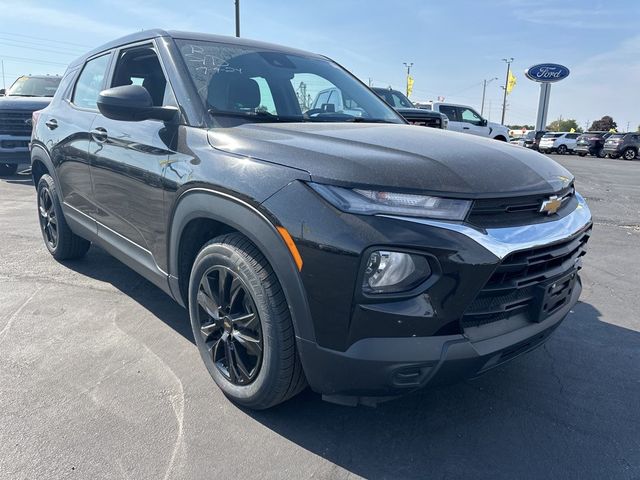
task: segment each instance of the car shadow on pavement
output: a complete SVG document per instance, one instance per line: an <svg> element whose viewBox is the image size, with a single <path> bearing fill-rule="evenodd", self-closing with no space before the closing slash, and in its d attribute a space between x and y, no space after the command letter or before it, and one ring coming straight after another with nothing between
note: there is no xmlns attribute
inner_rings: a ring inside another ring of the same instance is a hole
<svg viewBox="0 0 640 480"><path fill-rule="evenodd" d="M62 262L66 267L86 276L100 281L107 282L138 303L186 339L195 344L187 310L182 307L160 289L100 248L92 245L85 258L80 261L68 261Z"/></svg>
<svg viewBox="0 0 640 480"><path fill-rule="evenodd" d="M598 309L580 302L546 345L478 378L455 385L427 389L377 407L343 407L320 401L320 396L308 391L268 411L246 413L283 437L359 476L373 478L638 478L640 471L639 427L640 423L640 333L600 321Z"/></svg>

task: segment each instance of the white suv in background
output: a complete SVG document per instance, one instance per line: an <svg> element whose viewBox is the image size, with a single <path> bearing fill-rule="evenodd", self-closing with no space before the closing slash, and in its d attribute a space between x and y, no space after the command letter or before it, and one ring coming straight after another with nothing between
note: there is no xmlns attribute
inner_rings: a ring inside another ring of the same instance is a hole
<svg viewBox="0 0 640 480"><path fill-rule="evenodd" d="M577 138L580 134L578 133L564 132L549 132L544 134L539 143L539 151L543 153L554 153L563 154L571 153L575 150Z"/></svg>
<svg viewBox="0 0 640 480"><path fill-rule="evenodd" d="M509 129L501 124L490 122L483 118L472 108L466 105L462 105L438 102L430 102L426 103L417 104L420 108L424 108L444 114L449 118L449 130L472 134L504 141L509 141Z"/></svg>

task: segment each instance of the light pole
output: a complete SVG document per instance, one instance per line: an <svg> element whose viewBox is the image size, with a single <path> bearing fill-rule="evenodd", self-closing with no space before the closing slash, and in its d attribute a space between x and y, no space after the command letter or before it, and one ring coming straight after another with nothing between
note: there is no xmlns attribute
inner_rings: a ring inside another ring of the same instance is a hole
<svg viewBox="0 0 640 480"><path fill-rule="evenodd" d="M507 66L507 70L504 88L503 102L502 109L502 115L501 124L504 125L506 105L507 90L509 78L510 68L511 63L515 60L514 59L513 57L508 58L510 59L503 58L502 61L506 62Z"/></svg>
<svg viewBox="0 0 640 480"><path fill-rule="evenodd" d="M493 81L498 80L498 77L494 77L488 80L487 79L483 80L483 91L482 95L481 112L481 116L483 116L483 113L485 101L486 88L488 84L489 84Z"/></svg>
<svg viewBox="0 0 640 480"><path fill-rule="evenodd" d="M235 0L235 26L236 30L235 35L236 37L240 37L240 0Z"/></svg>
<svg viewBox="0 0 640 480"><path fill-rule="evenodd" d="M406 96L409 97L409 80L411 67L413 66L413 62L409 63L403 62L403 65L407 68L406 89Z"/></svg>

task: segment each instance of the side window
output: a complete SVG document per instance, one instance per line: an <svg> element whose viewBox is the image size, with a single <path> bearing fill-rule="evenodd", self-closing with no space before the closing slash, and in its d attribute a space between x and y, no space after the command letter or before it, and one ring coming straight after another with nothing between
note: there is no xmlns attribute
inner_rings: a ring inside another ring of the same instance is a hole
<svg viewBox="0 0 640 480"><path fill-rule="evenodd" d="M440 112L444 114L448 117L450 121L460 121L457 116L456 107L447 105L440 105L439 110Z"/></svg>
<svg viewBox="0 0 640 480"><path fill-rule="evenodd" d="M153 106L160 106L173 105L172 94L153 45L149 44L131 48L121 51L118 59L111 84L111 87L130 85L141 85L148 91L153 101Z"/></svg>
<svg viewBox="0 0 640 480"><path fill-rule="evenodd" d="M413 106L408 103L405 99L394 93L392 94L393 98L393 106L396 107L412 108Z"/></svg>
<svg viewBox="0 0 640 480"><path fill-rule="evenodd" d="M566 135L566 138L571 139L577 139L579 135L580 134L572 133L571 133Z"/></svg>
<svg viewBox="0 0 640 480"><path fill-rule="evenodd" d="M76 83L72 101L73 104L79 107L93 109L98 109L96 104L98 96L104 85L104 80L109 62L110 55L106 54L91 60L86 63Z"/></svg>
<svg viewBox="0 0 640 480"><path fill-rule="evenodd" d="M479 115L474 111L468 108L461 108L461 118L463 122L472 124L477 125L481 125L482 121Z"/></svg>

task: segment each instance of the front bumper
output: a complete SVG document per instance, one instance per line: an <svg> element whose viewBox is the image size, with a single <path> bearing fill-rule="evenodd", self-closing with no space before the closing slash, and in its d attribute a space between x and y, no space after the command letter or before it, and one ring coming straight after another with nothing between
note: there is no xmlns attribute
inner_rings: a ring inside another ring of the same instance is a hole
<svg viewBox="0 0 640 480"><path fill-rule="evenodd" d="M494 337L473 342L465 335L399 338L373 338L360 340L344 352L322 348L312 342L298 341L301 356L305 359L305 372L309 383L314 390L328 396L328 400L344 403L366 403L369 397L394 397L429 385L446 384L474 377L536 348L544 343L565 317L578 300L582 286L578 280L568 304L540 323L532 323L522 328Z"/></svg>
<svg viewBox="0 0 640 480"><path fill-rule="evenodd" d="M623 154L624 148L618 147L619 146L609 147L605 146L602 151L606 154L613 155L617 155L619 156Z"/></svg>
<svg viewBox="0 0 640 480"><path fill-rule="evenodd" d="M540 344L565 316L580 294L578 282L573 290L566 289L562 305L542 316L542 309L532 300L530 312L516 315L511 309L512 299L501 298L484 308L485 287L495 274L520 262L518 256L533 250L544 257L548 248L571 252L580 238L587 237L591 224L591 214L583 198L576 193L576 208L557 219L523 226L479 229L468 224L407 217L355 215L339 212L307 187L294 181L264 204L292 235L304 261L300 276L308 300L310 317L302 320L312 323L313 336L297 337L302 363L311 388L326 395L371 396L391 396L441 380L446 381L472 376ZM373 248L406 250L427 256L433 263L433 275L422 289L402 298L367 298L362 295L360 277L368 252ZM579 253L562 258L534 287L552 283L579 268ZM494 307L504 305L506 316L494 317Z"/></svg>
<svg viewBox="0 0 640 480"><path fill-rule="evenodd" d="M7 164L26 164L30 163L30 155L28 146L30 139L30 137L0 134L0 163Z"/></svg>

